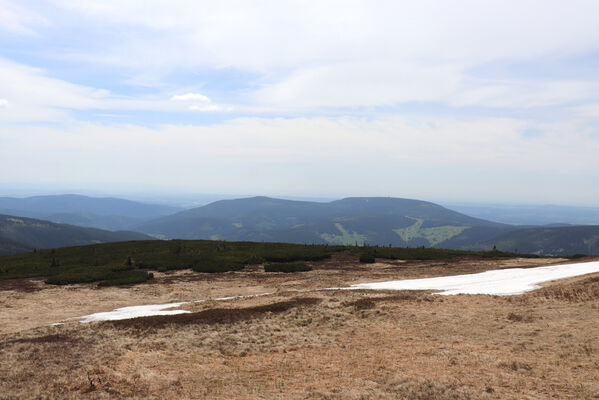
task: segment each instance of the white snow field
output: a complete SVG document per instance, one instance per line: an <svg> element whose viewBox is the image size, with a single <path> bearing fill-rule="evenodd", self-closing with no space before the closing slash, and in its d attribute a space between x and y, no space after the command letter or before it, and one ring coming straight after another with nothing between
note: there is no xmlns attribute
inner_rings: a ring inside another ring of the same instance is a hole
<svg viewBox="0 0 599 400"><path fill-rule="evenodd" d="M356 284L351 286L347 289L426 290L439 290L441 295L471 294L504 295L515 295L540 288L537 284L544 282L592 273L599 272L599 261L591 262L530 268L516 268L486 271L481 273L420 279L388 281L383 282Z"/></svg>
<svg viewBox="0 0 599 400"><path fill-rule="evenodd" d="M173 315L185 313L189 313L191 311L183 310L166 310L166 309L178 307L188 302L180 302L178 303L173 303L154 305L131 306L127 307L119 308L109 312L101 312L79 317L79 318L83 319L79 322L87 323L101 321L118 320L149 316L162 315Z"/></svg>

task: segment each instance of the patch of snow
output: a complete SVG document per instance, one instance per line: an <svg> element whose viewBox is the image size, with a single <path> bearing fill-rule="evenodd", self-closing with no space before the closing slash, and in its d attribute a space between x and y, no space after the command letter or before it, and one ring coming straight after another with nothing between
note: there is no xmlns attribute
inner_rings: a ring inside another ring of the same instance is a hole
<svg viewBox="0 0 599 400"><path fill-rule="evenodd" d="M213 301L225 301L237 299L250 298L264 296L271 295L274 293L268 292L267 293L263 293L250 295L243 295L235 296L223 297L211 299ZM196 303L201 303L206 302L211 300L201 299L203 300L198 300L192 302Z"/></svg>
<svg viewBox="0 0 599 400"><path fill-rule="evenodd" d="M84 323L113 320L119 320L136 318L140 317L160 315L173 315L185 313L190 313L190 311L184 310L169 310L165 311L166 309L178 307L184 304L188 304L191 302L180 302L176 303L153 305L130 306L128 307L119 308L109 312L101 312L75 318ZM235 299L248 298L271 295L273 293L260 293L260 294L215 298L214 301L225 301ZM196 303L206 302L208 300L198 300L193 302ZM60 325L61 323L51 324L54 325Z"/></svg>
<svg viewBox="0 0 599 400"><path fill-rule="evenodd" d="M539 283L599 272L599 262L588 262L583 263L527 268L516 268L486 271L481 273L420 279L402 280L357 284L351 286L347 289L410 290L439 290L441 295L472 294L503 295L515 295L540 288Z"/></svg>
<svg viewBox="0 0 599 400"><path fill-rule="evenodd" d="M264 296L270 295L274 293L261 293L259 294L248 295L234 296L218 298L213 299L216 301L224 301L236 299L249 298Z"/></svg>
<svg viewBox="0 0 599 400"><path fill-rule="evenodd" d="M82 323L85 323L101 321L118 320L128 319L140 317L162 315L173 315L187 313L191 311L183 310L164 310L166 309L178 307L189 302L179 302L177 303L173 303L154 305L150 305L132 306L119 308L109 312L100 312L80 317Z"/></svg>

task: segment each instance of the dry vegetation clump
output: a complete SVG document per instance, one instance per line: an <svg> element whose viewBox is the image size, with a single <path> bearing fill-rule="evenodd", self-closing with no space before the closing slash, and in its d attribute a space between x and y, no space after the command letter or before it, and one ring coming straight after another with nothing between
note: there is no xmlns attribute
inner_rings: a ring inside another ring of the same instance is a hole
<svg viewBox="0 0 599 400"><path fill-rule="evenodd" d="M518 371L520 370L527 371L531 371L533 368L528 363L514 360L515 361L507 362L503 361L498 363L498 367L514 371Z"/></svg>
<svg viewBox="0 0 599 400"><path fill-rule="evenodd" d="M429 379L413 380L404 379L397 382L392 382L386 385L386 391L390 394L389 398L411 400L426 400L430 399L449 400L466 400L487 399L491 398L485 393L481 393L470 388L462 386L456 380L448 383L435 382Z"/></svg>
<svg viewBox="0 0 599 400"><path fill-rule="evenodd" d="M547 299L553 299L571 302L582 302L595 300L599 299L599 276L595 276L587 278L578 279L571 283L567 284L553 285L542 288L527 295Z"/></svg>
<svg viewBox="0 0 599 400"><path fill-rule="evenodd" d="M457 381L452 381L448 383L440 382L436 382L431 379L401 379L379 384L372 388L366 391L356 390L352 393L345 392L341 394L326 392L321 392L313 393L310 398L324 400L368 400L372 399L391 400L484 400L493 398L486 392L479 392L470 388L461 386ZM491 394L493 390L489 388Z"/></svg>
<svg viewBox="0 0 599 400"><path fill-rule="evenodd" d="M364 298L346 303L345 305L354 307L357 310L362 310L371 309L375 308L376 304L376 303L373 299L369 298Z"/></svg>
<svg viewBox="0 0 599 400"><path fill-rule="evenodd" d="M366 296L355 300L344 302L343 305L347 307L353 307L356 311L365 310L369 310L375 308L378 303L403 302L409 301L410 302L424 302L443 301L443 298L439 296L435 296L425 291L406 290L401 292L398 294L393 294L385 296L379 296L375 294L367 293Z"/></svg>
<svg viewBox="0 0 599 400"><path fill-rule="evenodd" d="M89 350L94 346L93 337L85 337L71 332L51 333L43 333L47 328L28 333L39 333L35 336L25 336L14 339L0 338L0 352L2 356L2 363L0 363L0 399L20 399L37 398L42 399L65 398L77 398L77 388L70 371L79 370L84 365L89 354Z"/></svg>
<svg viewBox="0 0 599 400"><path fill-rule="evenodd" d="M273 314L282 313L296 307L312 306L322 301L317 298L298 298L293 300L258 306L242 308L215 308L193 313L170 315L144 317L107 322L117 328L127 327L148 328L157 328L170 325L211 324L235 323L241 321L262 317L269 313Z"/></svg>
<svg viewBox="0 0 599 400"><path fill-rule="evenodd" d="M530 312L525 314L521 313L510 312L507 316L507 319L513 322L522 322L529 323L534 321L534 317Z"/></svg>
<svg viewBox="0 0 599 400"><path fill-rule="evenodd" d="M29 337L25 337L16 339L8 340L4 343L10 344L15 343L69 343L76 341L77 339L73 337L63 334L49 334L45 335Z"/></svg>
<svg viewBox="0 0 599 400"><path fill-rule="evenodd" d="M28 279L29 280L23 279L10 279L8 280L0 280L0 292L5 291L15 291L29 293L37 291L42 290L42 287L32 280Z"/></svg>
<svg viewBox="0 0 599 400"><path fill-rule="evenodd" d="M397 294L393 294L385 296L374 294L367 292L365 294L366 296L359 299L343 303L344 306L354 307L357 310L374 309L377 303L400 302L408 301L413 302L426 302L443 301L443 298L439 296L435 296L426 291L405 291L401 291Z"/></svg>

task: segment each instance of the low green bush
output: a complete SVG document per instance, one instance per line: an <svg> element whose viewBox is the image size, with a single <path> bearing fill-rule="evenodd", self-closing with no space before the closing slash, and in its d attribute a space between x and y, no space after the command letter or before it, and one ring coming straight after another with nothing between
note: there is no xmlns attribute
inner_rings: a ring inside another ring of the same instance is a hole
<svg viewBox="0 0 599 400"><path fill-rule="evenodd" d="M159 272L163 272L170 271L188 269L192 268L194 264L192 263L188 263L190 264L169 265L162 265L156 268ZM145 267L143 268L147 268L149 267Z"/></svg>
<svg viewBox="0 0 599 400"><path fill-rule="evenodd" d="M117 275L113 278L104 280L97 285L101 287L112 286L124 285L131 284L135 284L145 282L150 279L153 279L153 274L145 271L126 271L128 272L121 273Z"/></svg>
<svg viewBox="0 0 599 400"><path fill-rule="evenodd" d="M107 269L111 271L112 272L127 271L135 269L136 268L132 265L125 265L111 264L107 264L109 265L104 265L100 267L95 266L93 267L87 267L96 269L98 268Z"/></svg>
<svg viewBox="0 0 599 400"><path fill-rule="evenodd" d="M433 260L450 259L460 257L470 256L486 258L518 257L525 258L538 258L540 255L532 254L528 254L504 252L496 250L486 251L474 251L462 250L444 249L420 247L405 248L395 247L375 247L349 249L352 252L362 254L370 254L377 258L388 259L415 260Z"/></svg>
<svg viewBox="0 0 599 400"><path fill-rule="evenodd" d="M571 259L575 259L587 257L589 255L581 254L575 254L568 256L565 258Z"/></svg>
<svg viewBox="0 0 599 400"><path fill-rule="evenodd" d="M113 279L113 274L133 270L158 270L164 272L171 270L192 268L200 272L224 272L242 269L246 265L253 265L267 263L285 263L319 261L329 258L337 252L348 252L357 258L364 253L372 254L376 259L429 260L449 259L459 257L538 257L540 256L490 251L486 252L429 248L400 248L373 246L345 246L252 242L232 242L201 240L148 240L107 243L51 249L39 249L34 252L10 255L0 257L0 280L36 277L45 277L49 283L58 284L104 281Z"/></svg>
<svg viewBox="0 0 599 400"><path fill-rule="evenodd" d="M265 261L282 263L280 262L306 261L318 261L330 258L332 254L328 253L321 253L299 252L281 252L275 253L268 254L264 256Z"/></svg>
<svg viewBox="0 0 599 400"><path fill-rule="evenodd" d="M111 280L129 276L140 276L139 272L147 274L145 271L133 271L134 266L114 265L107 265L98 267L93 266L85 267L74 267L49 277L45 282L48 284L62 285L80 283L86 283L98 281Z"/></svg>
<svg viewBox="0 0 599 400"><path fill-rule="evenodd" d="M105 273L87 272L66 272L50 277L45 281L46 284L61 285L73 284L78 283L86 283L98 281L105 278L109 276L109 275Z"/></svg>
<svg viewBox="0 0 599 400"><path fill-rule="evenodd" d="M371 254L367 253L364 253L360 255L359 260L362 263L375 263L375 256Z"/></svg>
<svg viewBox="0 0 599 400"><path fill-rule="evenodd" d="M254 254L253 254L246 258L244 263L247 265L252 265L261 264L265 262L266 260L261 256Z"/></svg>
<svg viewBox="0 0 599 400"><path fill-rule="evenodd" d="M229 261L225 259L208 259L200 259L194 264L192 268L194 272L213 273L220 273L239 270L243 269L244 265L237 261Z"/></svg>
<svg viewBox="0 0 599 400"><path fill-rule="evenodd" d="M485 251L480 254L482 258L513 258L511 257L518 258L539 258L540 256L536 254L526 254L510 252L505 252L497 250L493 250L489 251Z"/></svg>
<svg viewBox="0 0 599 400"><path fill-rule="evenodd" d="M264 267L265 272L281 272L286 273L299 272L303 272L312 270L312 267L306 264L302 263L274 263L270 264L266 264Z"/></svg>

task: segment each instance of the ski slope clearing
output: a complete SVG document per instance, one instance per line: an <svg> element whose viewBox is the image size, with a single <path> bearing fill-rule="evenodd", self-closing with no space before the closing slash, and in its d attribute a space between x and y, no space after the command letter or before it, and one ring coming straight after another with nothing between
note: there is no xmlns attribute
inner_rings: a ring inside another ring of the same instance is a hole
<svg viewBox="0 0 599 400"><path fill-rule="evenodd" d="M420 279L402 280L357 284L353 285L348 289L409 290L439 290L441 295L472 294L503 295L516 295L540 288L539 283L599 272L599 261L592 262L529 268L515 268L487 271L481 273Z"/></svg>

